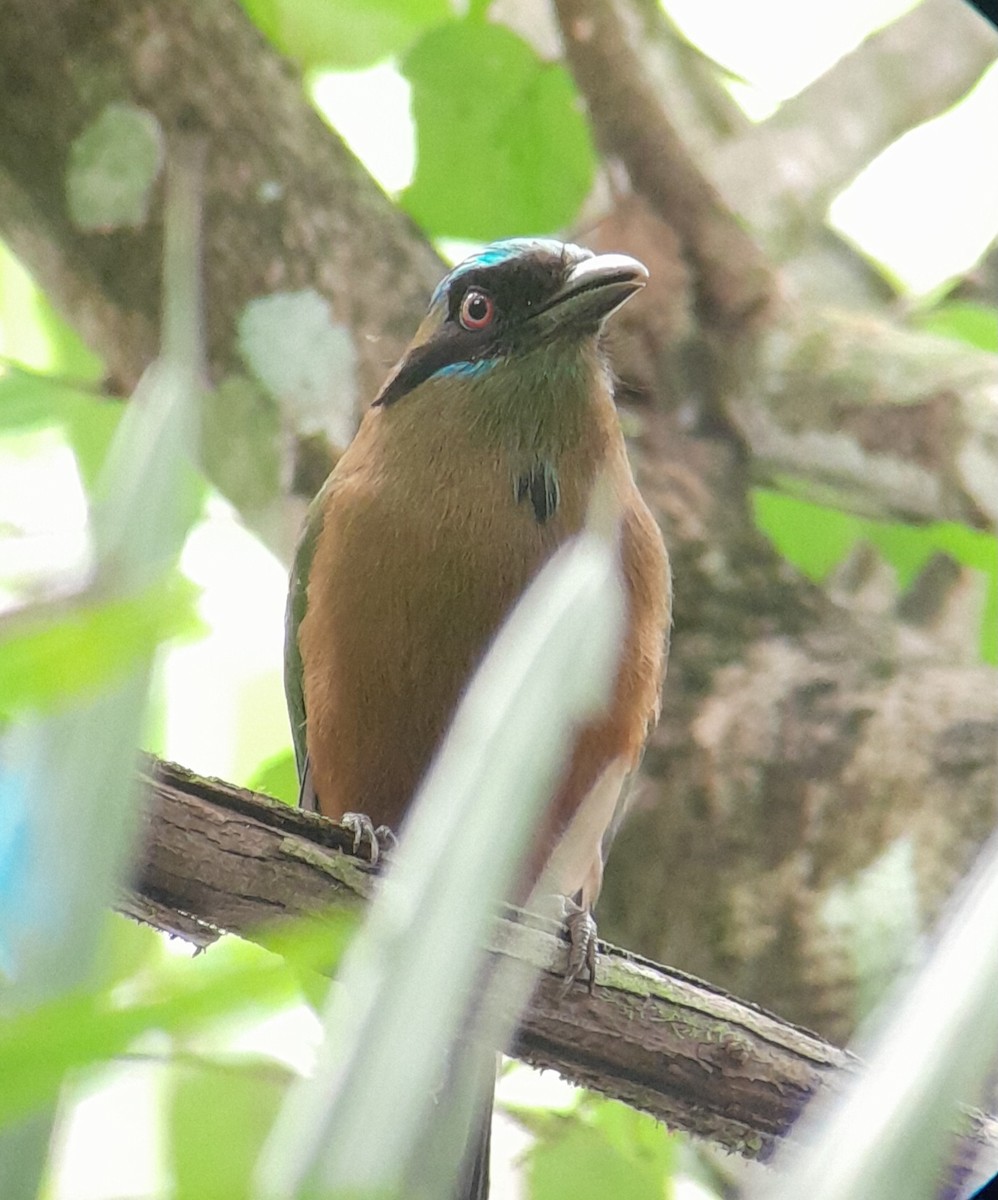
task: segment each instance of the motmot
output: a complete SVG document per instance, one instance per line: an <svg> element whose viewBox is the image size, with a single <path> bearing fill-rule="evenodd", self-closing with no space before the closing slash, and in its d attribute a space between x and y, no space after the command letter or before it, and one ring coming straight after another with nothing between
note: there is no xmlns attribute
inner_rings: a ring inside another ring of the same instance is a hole
<svg viewBox="0 0 998 1200"><path fill-rule="evenodd" d="M458 264L435 288L425 317L311 507L291 573L286 650L286 689L303 805L349 825L374 854L402 821L470 678L517 599L556 549L583 528L596 484L609 490L617 513L626 620L616 674L606 709L580 728L521 875L521 900L545 873L544 887L567 897L571 940L568 979L595 978L595 927L591 914L602 883L604 855L621 816L628 786L659 712L671 617L670 565L660 530L635 484L614 402L614 385L601 337L607 318L644 286L648 271L636 259L545 239L511 239L492 244Z"/></svg>

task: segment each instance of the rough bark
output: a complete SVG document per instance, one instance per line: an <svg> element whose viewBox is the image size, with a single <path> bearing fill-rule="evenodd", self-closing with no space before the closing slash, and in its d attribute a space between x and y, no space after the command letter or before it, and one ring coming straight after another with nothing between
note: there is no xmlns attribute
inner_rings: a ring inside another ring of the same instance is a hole
<svg viewBox="0 0 998 1200"><path fill-rule="evenodd" d="M726 397L725 410L751 455L753 478L760 482L776 482L812 499L857 513L895 521L949 520L988 532L998 527L998 360L995 355L942 339L910 332L869 316L822 308L787 322L759 343L755 372Z"/></svg>
<svg viewBox="0 0 998 1200"><path fill-rule="evenodd" d="M724 443L687 437L665 414L643 413L635 454L642 491L663 515L677 578L675 628L662 719L644 760L645 783L610 855L600 912L607 935L757 1000L834 1038L845 1037L882 982L900 965L998 818L998 672L976 661L982 590L978 577L943 557L930 562L913 589L900 596L892 573L870 549L860 546L825 589L810 586L785 567L753 526L745 498L750 467ZM892 902L861 917L860 891L880 885Z"/></svg>
<svg viewBox="0 0 998 1200"><path fill-rule="evenodd" d="M805 1101L855 1064L848 1055L804 1031L687 976L668 971L613 947L602 947L595 995L580 986L562 1000L565 945L548 921L525 924L506 919L498 922L491 944L492 953L514 956L538 968L543 974L516 1037L514 1052L536 1066L554 1068L571 1080L640 1107L669 1123L752 1157L767 1157L778 1139L785 1136ZM276 920L365 901L377 884L370 866L352 854L352 834L334 823L216 780L203 779L173 764L150 761L144 775L149 791L136 882L119 906L130 915L203 944L224 930L250 937Z"/></svg>
<svg viewBox="0 0 998 1200"><path fill-rule="evenodd" d="M242 368L234 332L246 301L274 291L313 288L329 299L335 318L354 331L361 392L373 393L411 334L412 320L439 274L440 261L306 100L298 73L271 49L237 4L219 0L163 6L150 0L59 0L39 7L27 0L5 0L0 9L0 92L4 97L4 119L0 131L0 172L5 188L4 238L27 262L44 288L106 360L112 378L130 391L157 348L161 220L157 206L139 228L84 233L74 226L66 204L66 173L73 142L110 103L130 102L146 108L165 130L195 123L210 139L205 190L206 342L215 380Z"/></svg>
<svg viewBox="0 0 998 1200"><path fill-rule="evenodd" d="M896 520L952 519L992 532L998 519L998 360L853 312L817 308L777 293L731 336L717 338L704 303L716 192L692 219L685 210L694 174L705 184L727 143L693 160L676 138L660 92L646 85L657 43L634 17L641 5L562 0L557 5L569 59L607 151L621 158L643 203L617 209L594 234L653 260L666 285L650 298L652 315L624 314L620 361L637 395L654 394L661 411L638 413L633 444L643 490L663 518L677 582L676 627L662 722L645 762L646 790L611 856L603 900L604 928L661 959L680 964L841 1038L915 940L996 820L998 675L975 660L981 593L972 573L934 561L907 599L861 548L830 589L818 590L791 576L754 529L747 499L753 482L772 483L853 512ZM953 46L923 100L868 122L859 140L872 155L898 133L951 103L994 56L993 34L961 11L951 30ZM938 38L939 4L869 41L801 97L802 112L819 96L835 129L834 97L841 88L846 111L903 45L919 60ZM797 245L827 254L818 171L796 217ZM810 124L783 125L778 116L743 137L758 146L791 128L802 145L812 133ZM726 265L747 287L757 258L734 245ZM760 156L756 188L776 188L780 176ZM674 180L672 191L648 185L649 174ZM861 915L864 888L873 907Z"/></svg>
<svg viewBox="0 0 998 1200"><path fill-rule="evenodd" d="M496 924L489 947L493 955L512 956L539 970L539 980L516 1035L512 1053L535 1066L557 1070L568 1079L648 1111L675 1129L685 1130L747 1157L765 1159L789 1132L804 1103L817 1093L841 1088L859 1065L855 1058L807 1032L705 983L604 944L601 948L595 994L580 987L562 996L565 945L550 922L512 911ZM352 855L352 833L329 821L222 782L199 777L175 765L149 759L143 772L148 800L135 883L119 904L125 913L203 944L225 929L251 938L277 920L365 902L377 883L369 864ZM978 1147L995 1145L994 1121L971 1113L953 1172L962 1171Z"/></svg>

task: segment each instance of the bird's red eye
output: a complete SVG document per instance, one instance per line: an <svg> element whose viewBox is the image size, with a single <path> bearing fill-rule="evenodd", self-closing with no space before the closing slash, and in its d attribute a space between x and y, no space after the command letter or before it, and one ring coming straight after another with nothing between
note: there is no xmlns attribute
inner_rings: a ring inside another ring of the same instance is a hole
<svg viewBox="0 0 998 1200"><path fill-rule="evenodd" d="M460 311L460 321L463 327L470 331L477 331L485 328L492 323L495 313L495 306L492 298L483 292L475 290L469 290L462 301Z"/></svg>

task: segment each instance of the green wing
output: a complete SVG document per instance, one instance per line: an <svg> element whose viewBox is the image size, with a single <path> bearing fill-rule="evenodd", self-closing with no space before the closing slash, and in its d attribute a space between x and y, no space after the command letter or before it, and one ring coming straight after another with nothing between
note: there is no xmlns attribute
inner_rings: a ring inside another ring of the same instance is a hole
<svg viewBox="0 0 998 1200"><path fill-rule="evenodd" d="M306 740L307 721L303 685L303 669L298 640L298 631L307 608L307 592L313 557L323 522L325 487L310 506L305 526L297 546L291 571L285 625L284 679L286 700L300 786L299 804L314 811L317 806L311 783Z"/></svg>

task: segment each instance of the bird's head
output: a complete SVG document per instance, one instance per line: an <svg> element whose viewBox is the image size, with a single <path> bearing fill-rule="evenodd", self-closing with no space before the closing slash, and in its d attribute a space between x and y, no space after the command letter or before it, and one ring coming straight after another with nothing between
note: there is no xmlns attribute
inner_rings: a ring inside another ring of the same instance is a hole
<svg viewBox="0 0 998 1200"><path fill-rule="evenodd" d="M572 368L586 345L594 348L605 319L646 283L648 272L638 260L619 254L596 255L577 245L542 239L512 239L494 243L457 265L434 290L428 312L407 351L373 403L389 407L425 385L445 381L489 388L489 380L512 384Z"/></svg>

